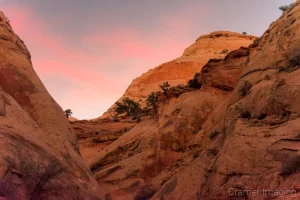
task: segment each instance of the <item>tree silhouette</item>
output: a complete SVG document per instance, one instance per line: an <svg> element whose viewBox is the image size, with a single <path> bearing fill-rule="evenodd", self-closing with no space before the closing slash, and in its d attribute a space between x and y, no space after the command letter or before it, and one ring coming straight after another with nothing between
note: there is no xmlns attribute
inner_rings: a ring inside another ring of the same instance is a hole
<svg viewBox="0 0 300 200"><path fill-rule="evenodd" d="M290 9L294 4L292 3L288 5L280 6L279 8L283 13Z"/></svg>
<svg viewBox="0 0 300 200"><path fill-rule="evenodd" d="M27 194L31 197L27 198L31 200L44 199L42 197L52 190L58 190L62 188L62 186L59 179L66 175L66 170L56 158L49 155L33 154L28 153L28 149L21 146L16 146L13 151L12 149L13 155L8 156L4 157L4 159L8 165L8 171L16 171L24 184ZM4 178L5 184L0 183L0 193L6 193L10 199L19 199L14 197L14 193L11 193L11 189L14 185L8 181L10 180L5 180L10 177L6 177L7 174L5 174Z"/></svg>
<svg viewBox="0 0 300 200"><path fill-rule="evenodd" d="M67 118L71 117L72 113L73 114L71 110L72 109L68 109L64 111Z"/></svg>

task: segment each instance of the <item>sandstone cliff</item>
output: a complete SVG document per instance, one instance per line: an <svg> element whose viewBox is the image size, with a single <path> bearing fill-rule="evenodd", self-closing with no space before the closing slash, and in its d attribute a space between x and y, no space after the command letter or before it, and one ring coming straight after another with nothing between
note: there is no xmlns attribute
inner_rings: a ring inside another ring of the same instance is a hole
<svg viewBox="0 0 300 200"><path fill-rule="evenodd" d="M299 198L300 159L299 154L300 108L299 104L300 92L300 48L300 0L294 6L282 15L276 22L272 23L264 35L247 48L242 48L232 51L223 59L211 59L193 79L202 87L190 92L186 92L177 97L166 99L160 104L157 116L143 120L119 138L88 159L89 164L101 188L105 189L107 199L174 199L199 200L256 199L260 200L267 199L292 199Z"/></svg>
<svg viewBox="0 0 300 200"><path fill-rule="evenodd" d="M199 81L202 85L201 89L185 93L176 98L166 99L161 105L157 117L149 119L145 119L104 149L97 154L90 155L87 160L90 165L101 188L104 188L112 199L124 198L125 199L133 199L137 191L144 190L151 183L151 190L157 191L161 188L173 177L177 174L182 166L192 165L199 153L205 133L203 127L205 123L209 118L211 113L218 108L220 104L225 104L224 100L229 98L233 89L237 83L237 78L241 72L246 66L250 50L246 48L241 48L228 54L225 60L213 60L203 67ZM200 185L195 185L191 190L195 191ZM172 182L174 188L177 183ZM185 177L192 181L191 177ZM183 200L183 196L177 198ZM82 150L87 148L81 146ZM195 181L199 178L195 177ZM163 196L166 194L159 194Z"/></svg>
<svg viewBox="0 0 300 200"><path fill-rule="evenodd" d="M0 195L10 199L99 199L100 190L90 171L86 166L79 152L76 136L73 131L61 108L49 94L36 74L32 66L31 60L31 56L24 43L14 32L7 19L1 11L0 14L0 114Z"/></svg>
<svg viewBox="0 0 300 200"><path fill-rule="evenodd" d="M237 33L225 31L217 31L200 37L189 47L185 50L182 56L169 62L163 64L155 68L150 70L134 80L132 82L124 94L119 100L119 101L125 97L128 97L136 101L142 100L142 103L148 95L152 92L160 91L159 85L167 81L172 86L181 84L185 84L193 77L195 73L200 71L203 65L209 61L207 60L214 58L218 59L223 58L231 51L239 48L242 46L249 46L257 38L249 35L244 35ZM112 114L114 106L112 106L101 118L110 117Z"/></svg>

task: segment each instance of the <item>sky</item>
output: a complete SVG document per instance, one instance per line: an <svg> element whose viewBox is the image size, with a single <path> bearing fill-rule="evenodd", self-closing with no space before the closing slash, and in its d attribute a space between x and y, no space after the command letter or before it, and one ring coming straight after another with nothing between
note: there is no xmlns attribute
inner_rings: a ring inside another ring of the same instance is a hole
<svg viewBox="0 0 300 200"><path fill-rule="evenodd" d="M277 19L281 14L279 6L295 2L293 0L167 0L20 0L0 0L0 9L9 19L14 30L22 39L31 53L33 66L42 81L49 92L64 110L70 108L73 112L73 116L82 119L90 119L98 117L121 97L133 79L150 69L180 56L186 48L190 45L201 35L220 30L225 30L237 32L246 32L252 35L261 36L271 23Z"/></svg>

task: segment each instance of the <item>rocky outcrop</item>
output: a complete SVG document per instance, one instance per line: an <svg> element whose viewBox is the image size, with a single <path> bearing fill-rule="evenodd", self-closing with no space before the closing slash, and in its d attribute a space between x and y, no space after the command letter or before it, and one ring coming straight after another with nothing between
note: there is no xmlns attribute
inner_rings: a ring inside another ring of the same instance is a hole
<svg viewBox="0 0 300 200"><path fill-rule="evenodd" d="M174 182L168 183L179 171L181 167L189 165L195 160L199 153L199 149L205 136L205 130L202 128L210 117L211 113L226 102L225 100L229 98L238 81L239 74L245 69L250 53L250 49L246 48L241 48L228 54L225 59L211 60L204 66L200 73L196 75L196 79L201 86L200 90L187 91L181 94L177 97L172 95L161 103L157 117L149 119L145 119L97 154L87 160L101 188L104 188L107 192L107 196L113 199L123 198L126 199L134 199L137 191L140 195L148 186L157 192L167 184L172 184L167 187L175 187L177 183Z"/></svg>
<svg viewBox="0 0 300 200"><path fill-rule="evenodd" d="M71 122L75 122L79 120L78 119L74 117L70 117L67 119Z"/></svg>
<svg viewBox="0 0 300 200"><path fill-rule="evenodd" d="M160 199L162 195L166 199L181 199L183 194L185 199L251 199L290 199L299 198L299 186L297 182L299 175L298 155L299 147L298 133L299 129L299 116L300 108L297 102L300 96L299 73L300 64L299 59L300 53L299 49L300 27L300 5L299 1L270 26L254 49L250 50L249 58L230 97L217 107L203 126L204 136L200 144L199 152L196 159L185 167L181 168L179 172L170 179L169 183L177 182L170 193L166 193L168 185L160 189L153 199Z"/></svg>
<svg viewBox="0 0 300 200"><path fill-rule="evenodd" d="M77 138L70 124L66 118L61 108L49 94L36 74L33 68L30 60L31 56L24 43L14 32L7 19L1 11L0 14L0 113L0 153L0 195L9 199L72 199L76 198L85 199L100 199L100 190L90 171L86 166L80 154L77 142Z"/></svg>
<svg viewBox="0 0 300 200"><path fill-rule="evenodd" d="M212 59L193 77L193 84L197 86L197 90L184 92L177 97L168 98L161 102L157 116L149 119L144 119L125 134L106 147L88 162L100 186L106 190L108 199L185 199L189 200L200 199L210 200L245 199L292 199L299 198L299 185L297 181L300 177L299 154L300 107L298 102L300 97L300 52L299 48L300 44L300 1L296 2L294 6L284 13L276 22L272 23L263 36L248 48L242 48L232 51L222 59ZM208 35L203 38L215 38Z"/></svg>
<svg viewBox="0 0 300 200"><path fill-rule="evenodd" d="M143 106L145 98L152 92L160 91L159 85L167 81L172 86L183 84L185 85L194 75L195 73L200 71L203 66L211 59L220 59L225 57L230 51L235 50L243 46L247 47L257 38L249 35L244 35L237 33L225 31L217 31L200 37L189 47L185 50L182 56L172 61L163 64L155 68L150 70L134 80L133 81L119 101L126 97L128 97L136 101L140 101ZM114 106L112 106L101 118L109 117L112 115Z"/></svg>
<svg viewBox="0 0 300 200"><path fill-rule="evenodd" d="M126 119L120 120L118 122L101 120L101 122L96 122L85 120L80 120L73 122L71 122L74 130L79 140L79 145L81 154L88 163L96 157L99 152L123 135L135 126L136 123L134 121L124 118Z"/></svg>

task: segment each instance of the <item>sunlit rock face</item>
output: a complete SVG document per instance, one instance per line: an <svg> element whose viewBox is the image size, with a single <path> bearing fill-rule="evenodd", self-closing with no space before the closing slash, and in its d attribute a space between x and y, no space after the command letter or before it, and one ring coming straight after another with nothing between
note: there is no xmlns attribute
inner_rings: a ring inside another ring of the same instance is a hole
<svg viewBox="0 0 300 200"><path fill-rule="evenodd" d="M152 92L160 91L159 85L167 81L172 86L182 84L186 84L190 79L194 77L195 73L200 71L205 64L211 59L220 59L225 57L230 51L235 50L243 46L246 47L253 43L256 37L227 31L216 31L218 32L213 32L207 35L200 36L192 45L185 50L182 56L169 62L163 64L143 74L138 78L134 79L124 94L119 100L119 101L126 97L128 97L136 101L140 101L144 105L145 98ZM114 106L112 106L101 118L112 116Z"/></svg>
<svg viewBox="0 0 300 200"><path fill-rule="evenodd" d="M299 156L300 106L299 102L300 96L300 17L300 1L296 2L294 6L284 13L277 21L273 22L263 36L246 48L237 48L221 57L210 57L195 70L190 76L200 88L167 98L160 102L157 116L145 118L112 142L101 149L98 154L89 157L88 162L100 186L107 191L106 197L110 199L150 199L225 200L232 199L236 200L248 198L261 200L268 199L286 199L291 200L299 197L299 166L300 160ZM162 80L164 66L169 66L165 73L172 75L172 70L181 65L188 69L188 62L196 63L201 51L194 50L190 47L181 58L172 61L150 71L133 81L127 92L129 97L136 98L132 88L138 88L142 81L147 82L143 86L147 91L148 85L161 83L167 81L172 84L171 78ZM214 37L220 34L212 34L199 39L214 41L224 36ZM154 87L143 95L159 89ZM161 71L150 79L151 73ZM108 122L110 127L115 127L114 123ZM86 137L85 142L90 139ZM199 73L194 77L195 72Z"/></svg>

